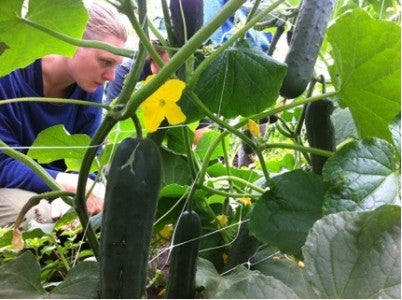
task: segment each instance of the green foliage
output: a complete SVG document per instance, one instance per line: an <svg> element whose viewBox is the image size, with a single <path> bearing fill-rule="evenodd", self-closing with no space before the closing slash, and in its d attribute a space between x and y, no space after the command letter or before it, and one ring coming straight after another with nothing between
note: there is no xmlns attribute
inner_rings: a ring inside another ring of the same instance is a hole
<svg viewBox="0 0 402 300"><path fill-rule="evenodd" d="M308 237L303 250L305 258L306 271L314 289L320 298L354 298L358 299L379 298L400 298L400 275L401 258L400 221L401 215L400 206L384 205L373 211L365 212L343 212L336 214L332 214L322 219L314 225Z"/></svg>
<svg viewBox="0 0 402 300"><path fill-rule="evenodd" d="M325 197L323 209L326 214L347 210L349 211L372 210L384 204L400 204L400 172L395 154L395 148L390 144L383 140L374 138L356 141L347 144L338 151L329 159L324 167L323 175L324 179L329 182L331 187Z"/></svg>
<svg viewBox="0 0 402 300"><path fill-rule="evenodd" d="M196 94L213 113L229 118L235 117L239 115L244 116L249 116L258 113L274 104L279 94L279 88L286 72L286 65L268 56L261 51L247 45L247 43L243 43L225 51L215 60L211 64L201 75L195 90ZM186 115L194 113L187 110L184 105L183 109Z"/></svg>
<svg viewBox="0 0 402 300"><path fill-rule="evenodd" d="M0 267L0 280L4 286L0 292L0 298L59 298L97 298L98 292L98 266L97 262L88 261L80 263L72 269L63 281L49 292L43 287L40 278L40 268L35 256L28 251L23 253L15 259Z"/></svg>
<svg viewBox="0 0 402 300"><path fill-rule="evenodd" d="M237 267L235 271L227 276L220 276L216 271L213 265L206 260L200 259L198 266L199 270L197 274L197 284L205 288L204 294L206 298L248 299L270 298L293 299L297 298L296 294L288 287L280 281L270 276L264 275L258 271L251 271L242 266Z"/></svg>
<svg viewBox="0 0 402 300"><path fill-rule="evenodd" d="M162 183L154 225L148 224L153 233L150 247L142 245L144 251L149 251L148 298L161 297L157 293L166 287L166 255L177 246L168 235L162 238L160 231L173 226L191 198L202 223L196 284L199 298L398 298L400 293L400 29L393 16L401 6L392 0L378 1L341 0L336 2L335 12L315 69L317 75L324 75L327 93L322 96L319 88L312 89L312 97L301 96L292 101L282 102L278 94L287 69L279 55L270 57L243 41L242 24L238 24L233 34L238 37L226 44L194 50L205 41L206 32L212 32L227 19L219 19L201 28L191 41L173 53L172 58L155 78L154 84L138 85L126 95L128 103L121 111L119 99L111 105L99 130L103 135L96 140L80 135L71 135L61 126L50 128L39 135L28 155L41 163L64 159L69 169L87 177L85 166L92 166L89 171L98 170L101 179L108 183L107 169L120 142L127 137L136 137L143 124L143 114L138 108L146 93L173 75L182 76L176 70L186 68L186 89L179 103L187 118L187 123L158 130L152 137L159 141L163 170ZM87 236L80 226L72 230L63 229L77 217L78 205L75 212L67 214L48 234L38 229L22 233L27 250L19 255L11 248L12 230L0 230L0 266L1 298L68 298L98 298L99 276L98 261L82 261L95 253L81 238ZM71 55L75 47L47 35L21 18L22 0L4 0L0 6L0 61L4 74L47 54ZM26 16L32 22L76 38L80 37L87 18L81 1L43 1L30 1ZM337 150L331 151L308 147L302 112L303 104L330 96L336 108L331 118L334 124ZM237 266L230 274L220 273L239 233L239 222L249 222L250 232L260 245L244 266ZM243 134L248 118L257 121L274 114L280 118L280 122L260 126L260 133L250 137ZM299 0L283 2L274 14L293 23ZM197 144L193 143L194 129L205 115L212 119L212 123ZM327 157L322 176L311 172L310 153ZM239 147L246 143L252 151L249 165L238 168ZM122 210L119 215L120 222L132 221L131 210ZM90 143L103 144L101 153L92 157ZM102 215L91 219L89 226L99 229ZM238 8L245 1L233 0L229 4ZM130 1L119 7L126 14ZM123 197L129 189L124 187L117 195ZM134 210L141 219L144 207ZM162 263L151 270L151 265L160 259ZM137 128L133 124L134 113L139 120ZM254 21L251 15L245 25ZM196 51L197 63L192 63ZM36 47L25 47L33 42ZM125 176L114 181L125 181ZM275 33L276 26L268 29ZM144 45L150 41L142 39Z"/></svg>
<svg viewBox="0 0 402 300"><path fill-rule="evenodd" d="M334 60L333 66L329 69L334 86L339 92L339 104L343 107L348 107L353 117L360 138L374 136L391 141L391 135L388 128L388 124L400 111L401 89L396 87L400 86L401 71L400 48L400 26L391 22L373 19L360 8L341 16L328 30L328 40L332 47L331 54Z"/></svg>
<svg viewBox="0 0 402 300"><path fill-rule="evenodd" d="M59 160L64 160L68 171L74 171L79 170L82 162L82 158L90 142L90 137L84 134L78 134L70 135L64 127L63 125L55 125L44 130L38 135L28 152L27 155L38 161L38 163L44 164Z"/></svg>
<svg viewBox="0 0 402 300"><path fill-rule="evenodd" d="M0 29L0 40L3 44L0 59L1 67L0 76L6 75L17 68L25 67L34 60L50 54L58 54L68 56L72 56L77 48L73 45L66 43L39 30L25 21L26 20L71 37L81 38L88 20L88 14L82 2L76 1L61 0L56 2L51 0L36 1L10 0L3 0L1 4ZM30 45L36 45L33 47L27 47ZM28 4L26 8L24 2Z"/></svg>
<svg viewBox="0 0 402 300"><path fill-rule="evenodd" d="M277 176L273 178L268 191L262 195L254 207L250 220L250 231L260 240L264 242L277 247L285 253L293 254L301 258L301 247L303 246L308 233L314 223L323 216L321 209L328 186L319 175L309 172L309 173L299 170L295 170Z"/></svg>

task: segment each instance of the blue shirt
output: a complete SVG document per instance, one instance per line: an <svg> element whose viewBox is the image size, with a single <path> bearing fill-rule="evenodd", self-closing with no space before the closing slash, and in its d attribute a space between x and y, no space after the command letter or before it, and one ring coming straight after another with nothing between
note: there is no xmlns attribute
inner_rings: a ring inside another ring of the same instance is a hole
<svg viewBox="0 0 402 300"><path fill-rule="evenodd" d="M235 14L227 20L222 25L211 37L213 41L219 44L222 44L232 36L232 30L236 22L245 22L249 11L245 6L242 6ZM253 29L249 29L246 34L246 38L250 41L252 45L259 48L265 52L267 52L269 48L272 38L272 34L257 30ZM229 0L209 0L204 2L204 23L209 22L215 15Z"/></svg>
<svg viewBox="0 0 402 300"><path fill-rule="evenodd" d="M92 137L101 122L102 110L97 107L82 105L41 103L37 102L18 102L10 104L1 105L1 100L26 97L44 97L41 60L38 60L24 69L19 69L6 76L0 78L0 139L11 147L24 147L31 146L38 134L43 130L54 125L63 124L70 134L82 133ZM2 153L0 148L0 188L19 188L39 193L51 190L31 169L24 164ZM70 95L66 98L83 100L102 103L103 87L98 88L94 93L88 93L74 83ZM63 160L42 166L54 179L60 171L65 171L66 167ZM19 151L26 153L26 149Z"/></svg>

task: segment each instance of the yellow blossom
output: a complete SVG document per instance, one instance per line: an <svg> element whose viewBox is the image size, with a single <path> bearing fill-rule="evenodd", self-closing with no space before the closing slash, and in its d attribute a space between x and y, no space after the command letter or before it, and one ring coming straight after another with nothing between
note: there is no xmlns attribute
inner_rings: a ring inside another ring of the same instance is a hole
<svg viewBox="0 0 402 300"><path fill-rule="evenodd" d="M165 224L162 230L160 230L158 234L164 239L167 240L169 240L172 235L173 231L173 227L172 224Z"/></svg>
<svg viewBox="0 0 402 300"><path fill-rule="evenodd" d="M226 215L222 214L220 215L218 215L217 214L216 219L218 222L220 226L221 227L225 227L227 225L228 221L228 219Z"/></svg>
<svg viewBox="0 0 402 300"><path fill-rule="evenodd" d="M241 202L246 206L252 205L251 204L251 198L247 197L243 197L241 198L237 198L238 201Z"/></svg>
<svg viewBox="0 0 402 300"><path fill-rule="evenodd" d="M186 84L182 81L177 79L171 79L167 81L141 104L144 115L145 126L148 132L153 132L157 130L161 122L166 118L170 124L175 125L184 122L186 118L181 109L176 103L180 99ZM151 75L146 78L145 83L147 83L153 79L155 75Z"/></svg>
<svg viewBox="0 0 402 300"><path fill-rule="evenodd" d="M252 135L253 136L257 138L260 137L260 128L258 123L257 123L253 120L249 119L247 125L246 124L246 129L249 130Z"/></svg>

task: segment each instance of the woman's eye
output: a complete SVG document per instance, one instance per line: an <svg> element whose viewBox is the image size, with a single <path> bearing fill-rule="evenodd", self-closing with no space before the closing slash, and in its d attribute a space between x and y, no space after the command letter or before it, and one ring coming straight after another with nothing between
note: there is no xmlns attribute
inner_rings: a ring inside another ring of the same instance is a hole
<svg viewBox="0 0 402 300"><path fill-rule="evenodd" d="M101 61L100 59L101 63L104 67L108 67L113 66L113 62L109 60L105 59L101 59Z"/></svg>

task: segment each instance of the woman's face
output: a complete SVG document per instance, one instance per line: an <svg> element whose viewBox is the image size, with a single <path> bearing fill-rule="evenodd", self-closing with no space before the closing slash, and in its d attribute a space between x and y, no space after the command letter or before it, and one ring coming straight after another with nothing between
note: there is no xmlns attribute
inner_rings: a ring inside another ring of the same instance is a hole
<svg viewBox="0 0 402 300"><path fill-rule="evenodd" d="M99 86L103 85L106 81L110 81L114 80L115 74L115 69L122 61L122 57L103 50L91 48L85 48L79 47L73 57L68 62L68 66L69 74L76 83L84 90L88 92L94 92ZM110 36L100 39L100 40L118 47L123 47L126 42L114 36Z"/></svg>

